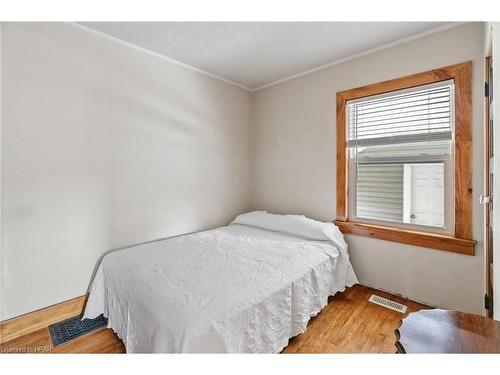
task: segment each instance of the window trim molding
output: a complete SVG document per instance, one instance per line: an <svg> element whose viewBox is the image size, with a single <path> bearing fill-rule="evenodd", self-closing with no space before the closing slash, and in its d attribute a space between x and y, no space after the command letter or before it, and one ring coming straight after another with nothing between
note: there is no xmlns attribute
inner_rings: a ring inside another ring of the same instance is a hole
<svg viewBox="0 0 500 375"><path fill-rule="evenodd" d="M457 252L462 254L473 255L475 242L472 237L472 61L466 62L386 81L339 92L336 93L337 169L336 173L337 183L336 221L334 221L344 233L355 234L447 251ZM455 89L455 156L455 203L454 236L443 235L422 231L405 230L388 226L373 225L349 220L349 177L348 173L349 161L347 155L346 130L346 105L347 101L398 90L405 89L450 79L454 79Z"/></svg>

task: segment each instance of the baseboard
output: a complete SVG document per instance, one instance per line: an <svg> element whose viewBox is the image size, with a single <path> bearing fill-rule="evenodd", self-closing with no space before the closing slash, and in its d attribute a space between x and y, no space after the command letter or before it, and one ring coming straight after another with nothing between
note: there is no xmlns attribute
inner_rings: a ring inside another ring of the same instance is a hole
<svg viewBox="0 0 500 375"><path fill-rule="evenodd" d="M38 310L7 320L0 322L0 344L41 329L49 325L80 314L82 313L84 308L87 297L87 295L84 295Z"/></svg>

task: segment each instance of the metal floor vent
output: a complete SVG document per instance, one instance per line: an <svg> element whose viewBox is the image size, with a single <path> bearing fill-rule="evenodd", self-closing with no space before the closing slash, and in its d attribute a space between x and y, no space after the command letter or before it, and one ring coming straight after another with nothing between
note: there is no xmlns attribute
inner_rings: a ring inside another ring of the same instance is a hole
<svg viewBox="0 0 500 375"><path fill-rule="evenodd" d="M378 305L397 311L404 314L406 312L407 306L402 304L397 303L388 299L376 295L372 295L370 296L369 301Z"/></svg>

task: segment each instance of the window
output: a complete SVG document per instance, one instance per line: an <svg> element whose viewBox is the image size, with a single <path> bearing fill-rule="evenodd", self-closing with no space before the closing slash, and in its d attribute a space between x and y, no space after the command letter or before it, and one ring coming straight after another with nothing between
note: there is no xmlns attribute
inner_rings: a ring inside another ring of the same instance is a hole
<svg viewBox="0 0 500 375"><path fill-rule="evenodd" d="M347 141L349 164L349 182L352 189L350 208L350 217L356 220L375 223L388 222L404 227L417 229L424 225L428 231L451 233L454 215L453 208L453 161L452 157L453 145L453 88L453 80L437 83L354 100L347 102Z"/></svg>
<svg viewBox="0 0 500 375"><path fill-rule="evenodd" d="M471 89L470 85L471 63L465 63L343 92L337 94L337 223L343 232L374 237L467 254L473 254L471 206Z"/></svg>

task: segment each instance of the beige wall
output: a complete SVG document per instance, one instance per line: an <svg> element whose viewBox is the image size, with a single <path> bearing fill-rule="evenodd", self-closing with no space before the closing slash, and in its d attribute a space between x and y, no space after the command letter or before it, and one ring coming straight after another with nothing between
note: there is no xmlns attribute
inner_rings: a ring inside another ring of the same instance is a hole
<svg viewBox="0 0 500 375"><path fill-rule="evenodd" d="M164 59L72 25L59 23L27 24L3 23L2 28L2 115L1 119L2 147L2 253L0 321L86 293L97 260L106 250L178 234L224 225L236 215L250 208L250 121L251 97L248 92L172 63Z"/></svg>
<svg viewBox="0 0 500 375"><path fill-rule="evenodd" d="M474 60L474 235L478 242L476 257L471 257L355 236L348 236L353 264L361 282L437 306L481 313L483 288L482 208L475 202L482 189L482 128L483 26L468 24L328 68L252 94L139 50L69 24L2 24L1 35L2 92L1 133L1 258L0 321L39 308L85 293L97 260L105 250L226 224L236 214L252 208L284 213L301 213L320 220L331 220L335 215L335 92L468 60Z"/></svg>
<svg viewBox="0 0 500 375"><path fill-rule="evenodd" d="M335 93L339 91L470 60L473 61L473 139L474 237L478 242L474 257L427 249L357 236L348 236L351 258L358 277L362 284L390 291L436 306L481 313L484 290L483 251L483 220L482 207L477 202L482 191L483 175L483 66L484 26L479 23L469 23L369 55L357 58L254 93L253 186L253 207L279 213L299 213L321 220L332 220L335 215L336 189L336 146Z"/></svg>

